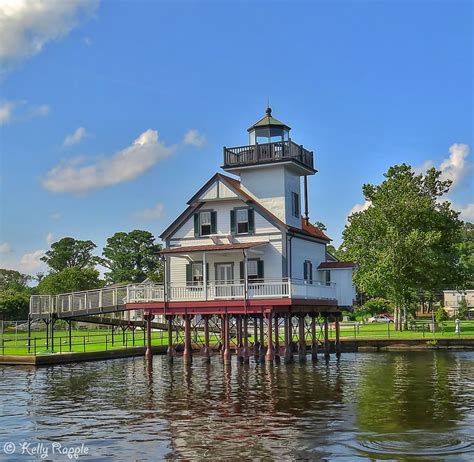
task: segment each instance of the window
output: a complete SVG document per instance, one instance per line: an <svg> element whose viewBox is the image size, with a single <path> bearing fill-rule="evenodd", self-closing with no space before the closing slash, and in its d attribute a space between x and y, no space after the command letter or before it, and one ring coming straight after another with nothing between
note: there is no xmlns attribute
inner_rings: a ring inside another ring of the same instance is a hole
<svg viewBox="0 0 474 462"><path fill-rule="evenodd" d="M199 284L203 283L203 264L201 263L193 263L192 266L192 282L195 284Z"/></svg>
<svg viewBox="0 0 474 462"><path fill-rule="evenodd" d="M217 213L214 211L202 211L202 212L194 214L194 231L195 237L206 236L217 233Z"/></svg>
<svg viewBox="0 0 474 462"><path fill-rule="evenodd" d="M237 233L240 234L248 233L249 229L248 216L248 209L238 209L236 213L237 225Z"/></svg>
<svg viewBox="0 0 474 462"><path fill-rule="evenodd" d="M313 281L312 262L308 260L307 259L304 263L304 279L306 283L312 283Z"/></svg>
<svg viewBox="0 0 474 462"><path fill-rule="evenodd" d="M201 212L200 215L200 235L202 236L211 234L211 212Z"/></svg>
<svg viewBox="0 0 474 462"><path fill-rule="evenodd" d="M254 218L254 210L251 208L238 208L230 211L230 215L231 233L235 235L236 234L253 234L255 229Z"/></svg>
<svg viewBox="0 0 474 462"><path fill-rule="evenodd" d="M299 194L294 192L291 193L292 203L292 215L297 218L300 218L300 207Z"/></svg>
<svg viewBox="0 0 474 462"><path fill-rule="evenodd" d="M331 274L330 270L326 270L325 273L325 282L327 286L328 284L328 287L331 283Z"/></svg>
<svg viewBox="0 0 474 462"><path fill-rule="evenodd" d="M249 260L247 263L247 272L248 280L258 279L259 278L258 269L258 261L256 260Z"/></svg>

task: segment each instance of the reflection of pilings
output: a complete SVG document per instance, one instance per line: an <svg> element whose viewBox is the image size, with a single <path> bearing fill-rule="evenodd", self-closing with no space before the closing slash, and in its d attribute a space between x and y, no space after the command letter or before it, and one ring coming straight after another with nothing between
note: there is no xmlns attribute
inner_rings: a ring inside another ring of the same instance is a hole
<svg viewBox="0 0 474 462"><path fill-rule="evenodd" d="M292 361L293 353L292 354L291 335L291 318L290 314L285 314L284 317L284 340L285 344L284 349L284 359L286 363L288 363Z"/></svg>
<svg viewBox="0 0 474 462"><path fill-rule="evenodd" d="M327 360L330 356L330 346L329 341L328 320L328 314L324 312L323 316L324 320L324 355Z"/></svg>
<svg viewBox="0 0 474 462"><path fill-rule="evenodd" d="M242 324L243 320L241 315L237 315L236 318L236 337L237 345L236 349L237 357L240 361L243 361L245 357L245 353L243 343L243 339Z"/></svg>
<svg viewBox="0 0 474 462"><path fill-rule="evenodd" d="M226 314L222 316L224 316L224 350L223 357L224 363L225 363L229 364L231 360L230 339L230 315Z"/></svg>
<svg viewBox="0 0 474 462"><path fill-rule="evenodd" d="M305 361L306 359L306 350L305 329L305 315L301 313L298 317L299 336L298 341L299 339L298 346L298 356L300 361Z"/></svg>
<svg viewBox="0 0 474 462"><path fill-rule="evenodd" d="M316 315L312 314L311 319L311 341L312 339L311 347L312 361L317 361L318 346L316 334L316 327L315 316Z"/></svg>
<svg viewBox="0 0 474 462"><path fill-rule="evenodd" d="M337 358L341 357L341 351L340 332L340 314L338 313L336 314L335 323L335 333L336 337L335 348Z"/></svg>
<svg viewBox="0 0 474 462"><path fill-rule="evenodd" d="M172 362L175 355L175 352L173 344L173 316L167 316L168 326L168 342L167 357L169 362Z"/></svg>
<svg viewBox="0 0 474 462"><path fill-rule="evenodd" d="M267 361L273 361L275 358L275 352L273 347L272 338L272 328L273 326L272 322L273 320L272 313L269 313L267 319L268 322L267 327L267 338L268 336L267 343L267 349L265 357L266 362Z"/></svg>
<svg viewBox="0 0 474 462"><path fill-rule="evenodd" d="M259 352L258 331L258 320L257 315L254 315L253 319L254 325L254 356L258 358Z"/></svg>
<svg viewBox="0 0 474 462"><path fill-rule="evenodd" d="M260 350L259 352L261 357L265 356L264 355L265 350L264 335L265 335L264 328L264 319L263 314L262 314L259 319L259 327L260 333L259 331L260 337Z"/></svg>
<svg viewBox="0 0 474 462"><path fill-rule="evenodd" d="M184 324L185 338L183 356L183 361L186 363L190 363L192 360L192 356L191 333L191 315L187 314L185 315L184 316Z"/></svg>

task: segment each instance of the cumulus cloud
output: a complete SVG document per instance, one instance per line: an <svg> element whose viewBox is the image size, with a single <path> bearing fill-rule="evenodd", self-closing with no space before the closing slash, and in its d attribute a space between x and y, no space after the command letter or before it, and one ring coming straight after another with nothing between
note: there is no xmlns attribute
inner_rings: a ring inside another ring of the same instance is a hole
<svg viewBox="0 0 474 462"><path fill-rule="evenodd" d="M456 211L460 212L460 213L459 217L464 221L470 222L474 222L474 203L470 203L465 206L460 205L453 202L451 202L451 208Z"/></svg>
<svg viewBox="0 0 474 462"><path fill-rule="evenodd" d="M163 204L158 202L154 207L138 211L133 214L133 218L140 220L155 220L161 218L163 214L164 210L164 206Z"/></svg>
<svg viewBox="0 0 474 462"><path fill-rule="evenodd" d="M48 42L60 39L65 36L73 29L86 20L93 16L99 4L99 0L1 0L0 5L0 63L3 69L17 61L34 55L40 52Z"/></svg>
<svg viewBox="0 0 474 462"><path fill-rule="evenodd" d="M12 113L14 106L15 105L11 102L5 101L7 102L4 102L0 103L0 125L3 125L7 123L11 120Z"/></svg>
<svg viewBox="0 0 474 462"><path fill-rule="evenodd" d="M355 213L364 211L372 205L371 201L367 201L367 200L362 204L355 204L351 209L348 214L348 216L350 216Z"/></svg>
<svg viewBox="0 0 474 462"><path fill-rule="evenodd" d="M5 242L0 244L0 253L7 253L11 251L11 244L7 242Z"/></svg>
<svg viewBox="0 0 474 462"><path fill-rule="evenodd" d="M19 265L19 270L25 272L30 272L38 269L45 264L40 260L45 254L45 250L37 250L33 252L25 254L21 257Z"/></svg>
<svg viewBox="0 0 474 462"><path fill-rule="evenodd" d="M63 143L63 146L69 146L77 143L87 136L86 128L82 127L78 127L73 133L66 136Z"/></svg>
<svg viewBox="0 0 474 462"><path fill-rule="evenodd" d="M46 241L49 247L50 245L51 247L51 245L54 241L54 237L52 233L53 232L49 232L46 237Z"/></svg>
<svg viewBox="0 0 474 462"><path fill-rule="evenodd" d="M200 148L204 146L207 142L206 138L196 129L190 129L185 135L183 139L183 143L186 145L191 145Z"/></svg>
<svg viewBox="0 0 474 462"><path fill-rule="evenodd" d="M83 158L77 158L63 162L50 170L42 181L44 188L55 193L74 193L79 194L133 180L151 168L159 161L175 152L176 147L167 147L159 141L157 131L149 129L144 132L129 146L110 156L104 156L90 161Z"/></svg>

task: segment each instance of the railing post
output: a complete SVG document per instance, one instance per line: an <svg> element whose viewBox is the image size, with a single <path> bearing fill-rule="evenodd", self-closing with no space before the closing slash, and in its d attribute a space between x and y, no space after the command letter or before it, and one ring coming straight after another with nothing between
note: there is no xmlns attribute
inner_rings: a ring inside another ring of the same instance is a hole
<svg viewBox="0 0 474 462"><path fill-rule="evenodd" d="M102 308L103 300L103 289L100 289L99 291L98 302L98 306L99 304L98 308Z"/></svg>

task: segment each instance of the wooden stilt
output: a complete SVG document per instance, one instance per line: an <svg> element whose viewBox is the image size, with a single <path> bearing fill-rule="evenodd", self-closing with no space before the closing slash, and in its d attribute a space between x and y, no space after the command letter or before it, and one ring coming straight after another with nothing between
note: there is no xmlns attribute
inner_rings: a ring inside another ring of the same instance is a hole
<svg viewBox="0 0 474 462"><path fill-rule="evenodd" d="M211 352L209 340L209 316L207 315L203 315L204 325L204 347L202 351L203 356L205 357L207 361L209 361L211 356Z"/></svg>
<svg viewBox="0 0 474 462"><path fill-rule="evenodd" d="M263 314L262 314L259 319L259 323L260 345L259 355L263 358L264 357L265 349L265 343L264 339L265 335L264 326L264 318Z"/></svg>
<svg viewBox="0 0 474 462"><path fill-rule="evenodd" d="M299 333L298 356L300 361L305 361L306 359L306 349L305 328L305 316L304 314L300 314L298 320Z"/></svg>
<svg viewBox="0 0 474 462"><path fill-rule="evenodd" d="M274 349L275 355L275 359L279 359L280 357L280 350L279 329L279 318L278 314L274 314L274 326L275 344Z"/></svg>
<svg viewBox="0 0 474 462"><path fill-rule="evenodd" d="M243 347L244 352L243 354L244 362L249 362L250 353L248 341L248 317L249 316L245 315L243 321L243 341L244 349Z"/></svg>
<svg viewBox="0 0 474 462"><path fill-rule="evenodd" d="M169 362L172 362L175 355L175 350L173 344L173 316L167 316L168 326L168 340L167 357Z"/></svg>
<svg viewBox="0 0 474 462"><path fill-rule="evenodd" d="M237 354L237 358L241 361L243 361L245 356L244 351L243 341L242 324L242 316L237 314L236 319L236 336L237 346L236 350Z"/></svg>
<svg viewBox="0 0 474 462"><path fill-rule="evenodd" d="M186 363L191 363L192 361L192 356L191 333L191 315L187 314L185 315L184 316L184 330L185 330L184 334L185 338L183 356L183 361Z"/></svg>
<svg viewBox="0 0 474 462"><path fill-rule="evenodd" d="M265 360L270 362L274 360L275 358L275 352L274 350L272 337L273 335L273 316L270 312L267 316L268 323L267 328L267 350L265 356Z"/></svg>
<svg viewBox="0 0 474 462"><path fill-rule="evenodd" d="M312 339L311 346L311 350L312 360L317 362L318 346L316 332L316 325L315 316L316 315L312 314L311 319L311 341Z"/></svg>
<svg viewBox="0 0 474 462"><path fill-rule="evenodd" d="M152 332L151 325L153 317L153 315L148 314L150 315L145 315L146 324L147 340L147 344L146 348L145 357L147 360L151 361L153 357L152 346Z"/></svg>
<svg viewBox="0 0 474 462"><path fill-rule="evenodd" d="M340 359L341 354L341 350L340 333L340 314L338 313L336 314L335 327L336 341L335 345L336 357Z"/></svg>
<svg viewBox="0 0 474 462"><path fill-rule="evenodd" d="M284 361L287 363L291 362L293 356L292 352L291 339L291 328L290 326L291 322L291 318L290 314L285 314L284 317L284 340L285 344L284 349Z"/></svg>
<svg viewBox="0 0 474 462"><path fill-rule="evenodd" d="M330 354L329 331L328 328L328 315L329 314L325 313L323 314L324 318L324 357L329 360Z"/></svg>
<svg viewBox="0 0 474 462"><path fill-rule="evenodd" d="M253 319L254 323L254 356L257 357L258 357L260 348L260 345L258 339L258 320L257 315L254 315Z"/></svg>
<svg viewBox="0 0 474 462"><path fill-rule="evenodd" d="M223 357L224 363L229 364L230 364L231 359L230 340L230 315L226 314L224 316L224 350Z"/></svg>

